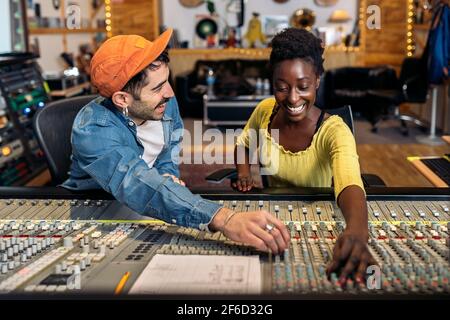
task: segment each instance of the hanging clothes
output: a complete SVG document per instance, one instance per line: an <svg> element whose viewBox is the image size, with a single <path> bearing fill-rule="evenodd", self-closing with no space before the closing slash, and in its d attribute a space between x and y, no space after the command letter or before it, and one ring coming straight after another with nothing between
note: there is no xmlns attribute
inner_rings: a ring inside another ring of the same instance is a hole
<svg viewBox="0 0 450 320"><path fill-rule="evenodd" d="M427 44L422 58L425 60L428 72L428 84L441 84L449 79L450 61L450 6L444 1L437 2L437 7L433 16L431 27L428 37Z"/></svg>

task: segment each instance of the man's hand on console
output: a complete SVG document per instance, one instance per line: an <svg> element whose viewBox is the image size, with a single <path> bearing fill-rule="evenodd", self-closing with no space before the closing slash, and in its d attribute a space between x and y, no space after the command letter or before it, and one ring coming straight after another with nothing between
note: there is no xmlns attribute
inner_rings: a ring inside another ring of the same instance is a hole
<svg viewBox="0 0 450 320"><path fill-rule="evenodd" d="M221 231L225 236L234 241L243 243L254 247L259 250L264 251L270 250L275 254L279 254L289 247L290 237L287 228L283 223L267 211L236 212L226 208L221 208L209 225L210 231Z"/></svg>

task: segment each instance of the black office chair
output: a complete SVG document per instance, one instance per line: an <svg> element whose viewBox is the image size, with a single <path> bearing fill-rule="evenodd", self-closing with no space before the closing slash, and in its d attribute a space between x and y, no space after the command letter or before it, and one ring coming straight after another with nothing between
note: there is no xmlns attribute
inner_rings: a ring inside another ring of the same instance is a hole
<svg viewBox="0 0 450 320"><path fill-rule="evenodd" d="M392 84L388 90L368 90L368 99L381 106L392 107L394 111L381 116L379 120L395 119L401 121L402 131L403 135L408 135L408 129L405 121L410 121L423 128L426 128L426 124L422 121L413 116L400 113L400 104L405 103L412 103L423 104L427 102L428 94L427 67L423 59L415 57L410 57L403 60L398 80L393 70L391 80ZM375 123L372 129L373 133L377 131L377 123Z"/></svg>
<svg viewBox="0 0 450 320"><path fill-rule="evenodd" d="M206 177L207 181L215 183L221 183L225 179L236 180L237 176L237 172L235 168L225 168L214 172ZM345 106L340 108L328 109L327 108L326 112L332 115L336 115L340 116L343 120L349 127L354 134L353 118L351 108L350 106ZM366 174L361 174L362 181L365 187L385 187L386 185L382 179L376 175L372 174ZM262 176L263 187L268 187L268 182L266 176Z"/></svg>
<svg viewBox="0 0 450 320"><path fill-rule="evenodd" d="M68 173L70 169L72 148L71 143L71 135L73 123L76 116L80 109L94 99L99 95L88 95L59 100L51 103L37 113L33 119L33 126L39 143L45 154L47 162L52 179L52 185L58 185L65 181L68 177Z"/></svg>

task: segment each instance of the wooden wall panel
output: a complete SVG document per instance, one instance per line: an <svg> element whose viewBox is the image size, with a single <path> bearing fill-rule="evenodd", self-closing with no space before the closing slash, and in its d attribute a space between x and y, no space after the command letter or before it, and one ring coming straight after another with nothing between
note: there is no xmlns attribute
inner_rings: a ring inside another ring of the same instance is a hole
<svg viewBox="0 0 450 320"><path fill-rule="evenodd" d="M407 27L407 12L408 0L398 0L394 1L388 0L366 0L366 6L377 5L381 8L381 29L365 29L364 54L364 64L368 66L386 64L390 64L398 69L406 55Z"/></svg>
<svg viewBox="0 0 450 320"><path fill-rule="evenodd" d="M113 0L111 3L112 36L124 34L135 34L143 36L149 40L153 40L159 35L160 15L160 9L159 0Z"/></svg>

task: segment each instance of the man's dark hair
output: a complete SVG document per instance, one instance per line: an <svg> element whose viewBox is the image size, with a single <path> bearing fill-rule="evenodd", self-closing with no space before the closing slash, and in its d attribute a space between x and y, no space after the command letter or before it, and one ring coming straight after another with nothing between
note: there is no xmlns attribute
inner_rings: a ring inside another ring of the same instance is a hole
<svg viewBox="0 0 450 320"><path fill-rule="evenodd" d="M149 76L147 71L157 70L162 64L168 64L170 60L167 49L165 50L150 64L145 68L128 81L125 85L122 90L132 95L135 100L140 100L140 96L142 88L149 84Z"/></svg>
<svg viewBox="0 0 450 320"><path fill-rule="evenodd" d="M313 64L316 75L320 77L324 71L323 63L324 59L322 57L324 50L321 40L305 29L292 28L288 28L275 35L275 36L271 42L272 51L270 57L270 65L272 72L276 64L286 60L290 60L299 58Z"/></svg>

